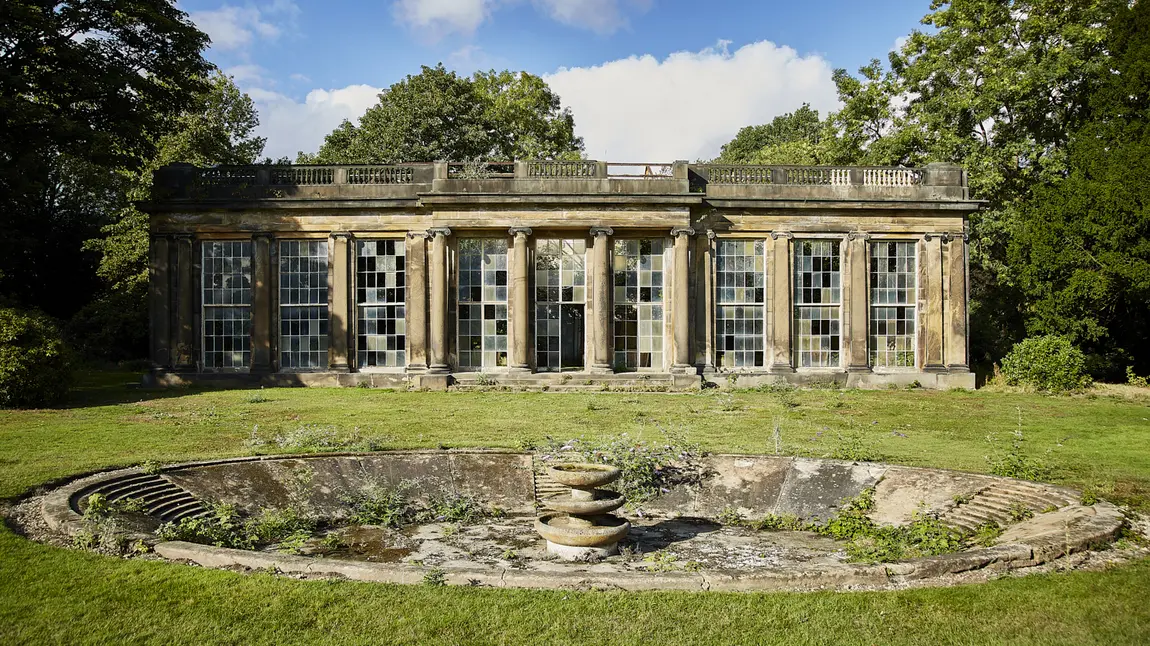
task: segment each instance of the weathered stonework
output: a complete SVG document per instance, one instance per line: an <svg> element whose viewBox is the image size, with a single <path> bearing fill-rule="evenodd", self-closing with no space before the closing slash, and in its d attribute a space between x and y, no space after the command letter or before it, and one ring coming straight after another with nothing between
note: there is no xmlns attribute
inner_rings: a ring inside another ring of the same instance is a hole
<svg viewBox="0 0 1150 646"><path fill-rule="evenodd" d="M525 387L550 383L540 353L553 352L576 381L633 369L675 387L694 386L701 379L721 384L733 372L742 386L780 379L800 383L832 381L861 388L914 383L933 388L974 387L968 356L966 217L980 205L969 197L964 170L952 164L930 164L925 169L756 166L524 161L489 165L476 175L462 165L445 163L356 166L165 167L156 172L154 200L139 205L151 215L150 294L153 384L173 384L208 379L271 384L360 384L445 388L479 372ZM297 331L280 318L280 274L278 244L296 240L327 240L326 362L319 368L282 370L280 335ZM250 294L235 313L251 326L245 339L224 338L225 349L243 341L249 354L221 369L205 363L204 280L220 280L201 265L203 244L218 240L251 241ZM902 349L897 367L875 364L875 331L872 245L885 242L913 243L914 296L908 306L913 350ZM795 266L797 249L813 240L837 244L832 329L825 318L800 328L796 291L808 276ZM761 300L731 305L717 297L724 241L754 241L763 258ZM399 284L365 285L357 240L395 241L403 273ZM541 240L577 241L586 251L560 280L575 282L547 294L537 248ZM463 293L460 244L495 239L505 264L474 274L484 289ZM660 264L628 268L618 251L635 239L662 251ZM729 315L755 316L763 331L751 343L744 334L731 349L731 321L718 316L724 306ZM812 364L798 336L816 328L826 351ZM387 305L390 318L360 324L361 308ZM360 360L369 344L390 362L380 366ZM461 319L462 296L484 299L474 302L473 319ZM628 284L625 271L659 284ZM369 289L387 303L359 302ZM737 362L718 360L723 353L745 352Z"/></svg>

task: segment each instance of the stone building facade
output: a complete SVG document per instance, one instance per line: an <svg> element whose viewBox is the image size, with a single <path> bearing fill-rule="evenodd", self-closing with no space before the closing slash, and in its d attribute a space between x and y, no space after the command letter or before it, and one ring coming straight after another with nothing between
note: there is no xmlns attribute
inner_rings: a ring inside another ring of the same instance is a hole
<svg viewBox="0 0 1150 646"><path fill-rule="evenodd" d="M686 387L706 381L749 385L777 379L801 383L832 381L865 388L917 382L926 387L974 387L968 364L968 263L966 219L980 204L969 197L964 170L952 164L930 164L921 169L605 163L594 161L520 161L508 163L438 163L360 166L165 167L156 172L154 199L140 206L150 214L150 307L152 378L156 383L231 380L276 384L359 384L445 388L454 384L495 383L526 386L637 383Z"/></svg>

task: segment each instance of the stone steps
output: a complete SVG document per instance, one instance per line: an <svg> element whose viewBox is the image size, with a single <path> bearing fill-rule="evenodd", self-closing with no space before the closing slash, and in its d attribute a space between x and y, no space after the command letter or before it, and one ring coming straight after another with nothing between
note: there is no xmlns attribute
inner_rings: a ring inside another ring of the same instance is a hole
<svg viewBox="0 0 1150 646"><path fill-rule="evenodd" d="M71 497L70 504L77 513L83 513L89 496L98 493L106 496L109 501L134 500L139 501L143 508L143 513L166 522L177 522L187 517L198 517L208 514L207 508L188 491L159 474L133 474L110 480L104 481L96 485L79 490Z"/></svg>
<svg viewBox="0 0 1150 646"><path fill-rule="evenodd" d="M676 383L673 375L662 373L629 373L609 374L561 373L509 374L458 373L453 376L451 389L461 391L506 388L522 390L557 392L598 392L615 390L624 391L669 391L676 387Z"/></svg>
<svg viewBox="0 0 1150 646"><path fill-rule="evenodd" d="M1017 482L1019 483L997 483L978 492L967 502L952 507L941 515L940 520L947 524L971 533L979 526L993 521L1002 527L1016 522L1011 517L1011 508L1019 502L1036 514L1051 507L1060 508L1075 502L1064 494L1040 485Z"/></svg>

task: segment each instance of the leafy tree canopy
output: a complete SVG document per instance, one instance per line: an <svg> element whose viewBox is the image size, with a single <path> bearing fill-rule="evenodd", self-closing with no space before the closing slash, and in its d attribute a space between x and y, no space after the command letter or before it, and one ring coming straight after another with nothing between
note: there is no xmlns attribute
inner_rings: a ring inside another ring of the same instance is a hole
<svg viewBox="0 0 1150 646"><path fill-rule="evenodd" d="M461 77L440 65L422 68L421 74L407 77L381 93L379 103L366 111L358 125L345 121L325 138L324 143L315 155L300 153L297 163L380 163L541 158L578 158L583 148L582 139L574 135L574 120L570 110L561 108L559 99L541 78L527 73L497 72L477 73L474 78Z"/></svg>
<svg viewBox="0 0 1150 646"><path fill-rule="evenodd" d="M133 206L131 201L148 199L152 184L152 172L163 165L174 162L186 162L204 166L220 164L253 164L262 153L265 140L253 134L259 122L253 101L224 74L216 72L207 79L204 92L196 96L186 110L171 120L166 133L155 142L155 154L139 171L122 171L117 178L119 184L114 203L107 206L115 219L100 230L100 236L86 241L83 249L100 254L96 273L106 289L74 316L71 327L74 338L88 355L115 358L142 356L146 351L146 304L148 237L148 217Z"/></svg>
<svg viewBox="0 0 1150 646"><path fill-rule="evenodd" d="M886 67L876 60L861 69L857 78L839 69L834 76L844 107L831 118L839 136L831 144L834 163L919 165L932 161L954 161L968 168L973 197L987 200L987 208L971 218L972 347L975 361L985 364L1002 356L1024 332L1024 319L1018 307L1020 297L1005 253L1020 210L1035 188L1065 176L1070 135L1086 119L1088 99L1109 72L1110 58L1106 44L1113 18L1126 6L1125 0L935 0L923 22L933 30L912 32L902 49L891 53Z"/></svg>
<svg viewBox="0 0 1150 646"><path fill-rule="evenodd" d="M96 259L79 249L105 223L122 193L117 170L136 170L153 155L156 140L164 133L171 118L185 109L192 97L204 90L203 80L211 66L200 55L208 40L170 0L6 0L0 4L0 292L12 300L60 315L66 315L99 287L92 269Z"/></svg>
<svg viewBox="0 0 1150 646"><path fill-rule="evenodd" d="M1143 2L1121 9L1113 20L1113 32L1106 48L1112 53L1110 72L1084 103L1085 123L1072 133L1067 150L1068 176L1035 189L1033 198L1020 210L1018 228L1009 245L1009 263L1026 298L1027 331L1032 334L1063 334L1089 352L1096 374L1119 379L1131 363L1140 374L1150 371L1150 186L1145 179L1150 175L1150 38L1150 6Z"/></svg>
<svg viewBox="0 0 1150 646"><path fill-rule="evenodd" d="M813 165L827 162L827 153L823 138L828 135L833 138L834 132L827 133L827 125L820 119L818 111L812 109L805 103L793 112L775 117L770 123L742 128L733 139L722 147L719 157L715 159L715 163L779 164Z"/></svg>

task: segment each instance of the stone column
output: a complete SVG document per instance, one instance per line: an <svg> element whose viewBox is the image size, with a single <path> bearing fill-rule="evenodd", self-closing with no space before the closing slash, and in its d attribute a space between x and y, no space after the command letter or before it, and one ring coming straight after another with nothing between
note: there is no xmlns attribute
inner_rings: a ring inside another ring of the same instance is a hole
<svg viewBox="0 0 1150 646"><path fill-rule="evenodd" d="M349 352L350 318L351 314L349 300L351 285L351 235L346 232L334 232L330 234L329 246L331 250L331 279L329 293L330 331L329 354L329 370L341 372L350 372Z"/></svg>
<svg viewBox="0 0 1150 646"><path fill-rule="evenodd" d="M270 372L272 368L271 359L271 315L272 305L271 282L271 236L267 234L258 234L253 237L252 291L251 314L251 359L250 372L257 373Z"/></svg>
<svg viewBox="0 0 1150 646"><path fill-rule="evenodd" d="M943 348L943 283L941 234L924 234L920 255L921 260L919 273L922 297L920 319L922 328L923 370L929 372L940 372L945 370L942 354Z"/></svg>
<svg viewBox="0 0 1150 646"><path fill-rule="evenodd" d="M176 287L177 313L176 355L174 369L178 371L194 371L196 366L196 359L195 306L198 297L194 272L194 241L191 235L182 235L176 237L177 253L177 283Z"/></svg>
<svg viewBox="0 0 1150 646"><path fill-rule="evenodd" d="M611 241L613 230L608 227L592 227L589 234L594 238L592 264L593 287L592 292L594 309L591 329L593 349L590 372L609 373L613 371L611 357L612 334L611 323L612 318L611 303L611 293L613 289Z"/></svg>
<svg viewBox="0 0 1150 646"><path fill-rule="evenodd" d="M447 362L447 324L448 296L447 238L452 232L447 226L427 230L432 240L430 257L428 262L430 279L429 310L430 335L429 372L436 374L446 374L449 370Z"/></svg>
<svg viewBox="0 0 1150 646"><path fill-rule="evenodd" d="M848 236L845 258L846 262L846 278L843 282L843 292L842 301L846 308L844 323L844 337L846 341L847 371L852 372L870 372L868 352L868 311L869 235L861 232L851 232Z"/></svg>
<svg viewBox="0 0 1150 646"><path fill-rule="evenodd" d="M769 264L769 294L771 318L771 360L769 372L783 374L794 372L791 348L792 343L791 334L793 313L792 298L792 277L791 242L793 234L782 231L772 231Z"/></svg>
<svg viewBox="0 0 1150 646"><path fill-rule="evenodd" d="M151 359L153 368L166 368L172 366L171 345L171 314L172 294L170 288L170 280L169 265L170 261L169 240L168 236L152 236L150 240L149 255L149 316Z"/></svg>
<svg viewBox="0 0 1150 646"><path fill-rule="evenodd" d="M969 372L968 356L967 267L966 233L943 234L942 239L947 244L946 285L944 300L946 305L944 334L945 344L945 362L949 372Z"/></svg>
<svg viewBox="0 0 1150 646"><path fill-rule="evenodd" d="M405 262L406 300L405 304L406 320L407 362L406 371L416 373L423 373L428 369L427 338L428 310L428 292L426 258L426 242L428 235L424 232L409 232L406 239Z"/></svg>
<svg viewBox="0 0 1150 646"><path fill-rule="evenodd" d="M676 227L670 232L674 239L672 272L672 305L673 359L672 372L685 374L694 372L689 351L689 319L690 315L689 302L689 246L695 231L689 227Z"/></svg>
<svg viewBox="0 0 1150 646"><path fill-rule="evenodd" d="M528 274L529 256L527 238L532 232L530 228L520 227L511 227L508 232L514 238L511 277L511 336L510 371L515 372L530 372L528 355L530 346L529 334L530 316L529 285Z"/></svg>
<svg viewBox="0 0 1150 646"><path fill-rule="evenodd" d="M715 372L714 357L715 357L714 298L713 246L717 234L712 230L707 230L705 236L697 236L696 241L695 257L692 264L695 281L694 300L694 327L692 338L695 345L694 362L707 374Z"/></svg>

